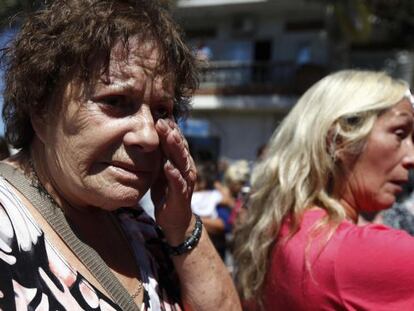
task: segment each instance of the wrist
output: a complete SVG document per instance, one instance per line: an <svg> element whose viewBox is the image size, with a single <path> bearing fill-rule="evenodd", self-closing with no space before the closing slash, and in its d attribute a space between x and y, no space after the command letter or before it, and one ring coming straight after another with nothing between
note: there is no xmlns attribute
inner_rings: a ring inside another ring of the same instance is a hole
<svg viewBox="0 0 414 311"><path fill-rule="evenodd" d="M167 252L172 256L177 256L189 252L196 247L201 237L203 225L200 216L194 215L191 220L190 224L192 224L191 228L190 232L184 235L184 237L179 240L175 239L165 239L167 240L165 244Z"/></svg>
<svg viewBox="0 0 414 311"><path fill-rule="evenodd" d="M194 228L196 221L195 215L191 213L187 216L181 216L181 224L175 224L175 225L170 222L164 225L160 225L164 235L166 241L169 245L176 246L180 244L187 238L190 236Z"/></svg>

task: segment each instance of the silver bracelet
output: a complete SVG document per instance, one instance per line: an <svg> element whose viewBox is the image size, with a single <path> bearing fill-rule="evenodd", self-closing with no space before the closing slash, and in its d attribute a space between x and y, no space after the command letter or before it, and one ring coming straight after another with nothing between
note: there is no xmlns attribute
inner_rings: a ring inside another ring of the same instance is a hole
<svg viewBox="0 0 414 311"><path fill-rule="evenodd" d="M177 246L172 246L167 243L165 243L167 251L170 256L176 256L181 255L190 251L195 247L196 247L200 239L202 232L202 222L199 216L195 214L194 215L196 219L196 220L194 228L191 234L184 242Z"/></svg>

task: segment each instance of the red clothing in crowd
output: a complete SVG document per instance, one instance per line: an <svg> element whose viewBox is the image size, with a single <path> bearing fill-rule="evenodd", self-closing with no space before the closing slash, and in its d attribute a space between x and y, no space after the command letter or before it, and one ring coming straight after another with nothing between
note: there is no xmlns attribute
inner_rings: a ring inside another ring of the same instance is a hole
<svg viewBox="0 0 414 311"><path fill-rule="evenodd" d="M298 232L284 244L280 242L272 251L270 269L266 277L264 292L264 303L267 310L281 310L285 311L306 310L372 310L376 311L387 310L403 311L408 310L414 310L414 238L403 231L392 229L382 225L368 225L361 227L354 224L349 221L343 221L326 244L325 234L312 236L312 228L326 213L320 209L314 209L306 212ZM288 221L285 221L280 234L281 238L286 237L288 233ZM310 265L310 269L306 267L307 261ZM308 242L312 241L307 250Z"/></svg>

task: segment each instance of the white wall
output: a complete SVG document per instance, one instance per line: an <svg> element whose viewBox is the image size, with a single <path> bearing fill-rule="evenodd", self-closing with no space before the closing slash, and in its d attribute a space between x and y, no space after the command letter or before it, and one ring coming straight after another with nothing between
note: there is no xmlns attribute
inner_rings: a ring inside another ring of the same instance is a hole
<svg viewBox="0 0 414 311"><path fill-rule="evenodd" d="M193 117L208 120L210 124L210 131L211 135L219 136L221 140L220 148L221 152L221 157L225 157L231 159L240 159L255 160L256 156L256 152L259 147L268 141L277 126L283 117L280 113L273 112L271 113L250 113L234 111L206 111L202 112L198 111L193 111Z"/></svg>

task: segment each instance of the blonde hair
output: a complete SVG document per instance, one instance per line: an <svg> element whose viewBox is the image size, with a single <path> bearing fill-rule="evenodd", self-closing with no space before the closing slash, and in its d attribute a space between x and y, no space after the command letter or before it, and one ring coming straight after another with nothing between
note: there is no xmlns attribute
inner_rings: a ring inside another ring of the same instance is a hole
<svg viewBox="0 0 414 311"><path fill-rule="evenodd" d="M344 208L331 194L331 190L338 180L340 168L334 154L339 147L342 151L357 155L362 152L365 142L379 114L390 108L403 99L408 87L405 82L394 79L382 72L343 70L325 77L310 88L300 99L275 132L269 143L268 155L254 170L252 176L252 194L249 201L247 220L237 228L235 234L235 259L238 265L236 276L242 298L247 299L260 295L268 266L271 249L276 240L283 220L286 215L292 215L293 226L291 232L296 231L304 211L314 205L324 208L327 213L327 223L335 227L346 217Z"/></svg>

